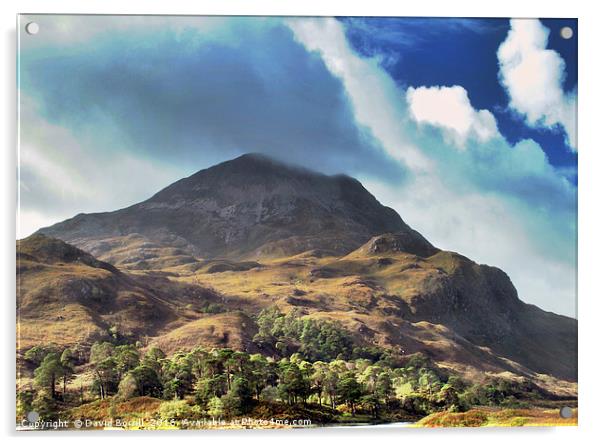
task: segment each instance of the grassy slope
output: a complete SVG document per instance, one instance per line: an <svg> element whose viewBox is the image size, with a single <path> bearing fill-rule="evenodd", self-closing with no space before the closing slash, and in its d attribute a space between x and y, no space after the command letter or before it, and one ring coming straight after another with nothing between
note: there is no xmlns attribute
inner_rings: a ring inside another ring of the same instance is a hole
<svg viewBox="0 0 602 445"><path fill-rule="evenodd" d="M258 259L259 264L212 261L181 264L165 263L162 271L142 271L117 272L86 261L56 261L40 255L40 245L28 246L21 244L19 266L19 349L23 350L36 344L51 341L61 344L88 343L105 335L111 326L142 339L145 344L156 344L170 352L197 346L228 346L238 349L252 348L250 341L256 330L249 316L275 304L285 313L296 307L305 316L337 320L351 331L357 344L388 347L400 356L426 350L442 366L456 370L471 380L481 380L489 375L503 375L512 379L527 375L542 386L562 395L576 395L576 384L532 371L504 354L514 346L489 347L458 334L465 323L463 319L445 318L450 314L462 313L449 289L450 276L469 276L467 281L478 283L485 279L476 265L456 254L441 252L426 259L400 252L381 252L377 256L361 248L343 258L328 257L311 252L281 259ZM534 317L541 332L554 331L556 318ZM208 303L218 303L228 310L226 314L205 314L202 307ZM542 358L534 343L523 354ZM470 318L474 312L472 308L466 312Z"/></svg>
<svg viewBox="0 0 602 445"><path fill-rule="evenodd" d="M578 413L576 409L574 411L574 417L565 419L559 416L559 409L545 409L541 408L521 409L499 409L480 408L476 409L472 409L464 413L456 413L442 412L434 413L422 419L414 425L417 427L481 427L485 426L489 427L526 426L576 426L578 422Z"/></svg>
<svg viewBox="0 0 602 445"><path fill-rule="evenodd" d="M218 301L220 297L206 288L173 281L157 273L141 274L123 273L105 263L97 261L75 248L65 254L46 255L49 246L37 237L20 242L17 269L17 316L18 320L17 351L22 352L37 344L53 342L59 345L90 344L94 341L108 338L110 328L116 326L121 334L133 338L142 338L166 333L201 316L203 305ZM57 248L52 245L52 250L56 252L69 246L63 243Z"/></svg>

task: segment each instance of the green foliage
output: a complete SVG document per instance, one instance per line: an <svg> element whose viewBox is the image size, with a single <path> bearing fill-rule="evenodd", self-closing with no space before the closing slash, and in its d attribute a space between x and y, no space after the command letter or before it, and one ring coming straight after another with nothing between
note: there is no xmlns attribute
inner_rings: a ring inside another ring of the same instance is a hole
<svg viewBox="0 0 602 445"><path fill-rule="evenodd" d="M17 402L16 413L18 417L25 417L29 412L33 410L33 403L35 396L35 392L32 390L25 390L17 393Z"/></svg>
<svg viewBox="0 0 602 445"><path fill-rule="evenodd" d="M48 395L45 391L42 391L37 394L32 403L32 410L38 413L41 419L46 420L44 421L53 420L59 418L58 406L58 402L53 398Z"/></svg>
<svg viewBox="0 0 602 445"><path fill-rule="evenodd" d="M188 354L177 354L170 360L162 360L161 374L164 386L163 393L163 397L167 399L177 398L181 398L186 394L192 392L194 381L192 365Z"/></svg>
<svg viewBox="0 0 602 445"><path fill-rule="evenodd" d="M435 407L433 402L423 393L413 393L402 398L402 407L406 412L419 415L424 415L429 413L435 411Z"/></svg>
<svg viewBox="0 0 602 445"><path fill-rule="evenodd" d="M135 345L122 345L116 347L114 351L114 357L116 365L116 369L119 375L121 376L138 366L140 362L140 359L138 351Z"/></svg>
<svg viewBox="0 0 602 445"><path fill-rule="evenodd" d="M353 372L345 372L337 384L337 393L339 398L342 403L346 403L355 414L355 406L362 396L363 393L361 384L357 380Z"/></svg>
<svg viewBox="0 0 602 445"><path fill-rule="evenodd" d="M252 404L253 395L248 381L245 377L236 377L233 382L231 392L236 398L240 400L241 412L244 413L248 411Z"/></svg>
<svg viewBox="0 0 602 445"><path fill-rule="evenodd" d="M153 345L145 355L142 361L142 364L153 369L157 372L160 372L162 365L162 360L166 358L165 353L159 348Z"/></svg>
<svg viewBox="0 0 602 445"><path fill-rule="evenodd" d="M115 351L115 347L112 343L106 342L97 342L92 345L90 352L90 363L99 363L109 358L113 357Z"/></svg>
<svg viewBox="0 0 602 445"><path fill-rule="evenodd" d="M170 420L175 420L190 419L193 415L193 411L191 406L184 400L174 400L161 403L159 408L159 412L161 419L169 421Z"/></svg>
<svg viewBox="0 0 602 445"><path fill-rule="evenodd" d="M100 398L103 399L117 391L119 383L120 377L115 356L115 346L109 342L93 343L90 353L90 363L94 374L93 389L98 392Z"/></svg>
<svg viewBox="0 0 602 445"><path fill-rule="evenodd" d="M357 346L353 348L353 357L357 359L366 359L371 361L375 363L381 361L388 361L390 357L389 353L381 348L373 346L369 347L357 347Z"/></svg>
<svg viewBox="0 0 602 445"><path fill-rule="evenodd" d="M142 396L160 397L163 391L163 386L156 371L151 367L144 365L140 365L128 373L134 378L137 384L137 395Z"/></svg>
<svg viewBox="0 0 602 445"><path fill-rule="evenodd" d="M522 408L524 409L529 407L529 403L528 402L519 400L518 398L513 395L511 395L506 398L500 403L500 406L506 408L518 409Z"/></svg>
<svg viewBox="0 0 602 445"><path fill-rule="evenodd" d="M211 398L220 397L226 393L227 389L227 381L226 376L220 374L202 379L197 382L196 389L196 401L201 405L205 405Z"/></svg>
<svg viewBox="0 0 602 445"><path fill-rule="evenodd" d="M223 414L229 418L247 413L251 408L253 404L252 392L247 379L243 377L235 377L232 383L232 388L228 391L229 392L220 398L223 406Z"/></svg>
<svg viewBox="0 0 602 445"><path fill-rule="evenodd" d="M243 413L242 405L240 399L234 394L230 391L225 395L221 397L221 400L223 408L223 413L226 418L230 418L234 417Z"/></svg>
<svg viewBox="0 0 602 445"><path fill-rule="evenodd" d="M52 399L57 399L56 386L58 379L64 376L65 370L61 363L59 354L55 352L50 352L45 356L40 365L34 372L34 383L39 389L47 390Z"/></svg>
<svg viewBox="0 0 602 445"><path fill-rule="evenodd" d="M288 355L291 351L290 345L297 344L299 352L309 361L330 361L340 356L347 358L351 357L353 346L350 333L344 329L337 323L300 317L299 313L293 311L286 315L279 312L277 308L270 308L262 311L257 318L258 333L253 340L260 346L271 346L278 350L284 355Z"/></svg>
<svg viewBox="0 0 602 445"><path fill-rule="evenodd" d="M72 369L75 365L77 361L77 358L73 350L69 348L66 348L62 353L60 357L61 364L66 367L68 367Z"/></svg>
<svg viewBox="0 0 602 445"><path fill-rule="evenodd" d="M119 384L118 388L117 397L121 400L125 400L129 399L138 395L139 389L137 380L131 373L127 373L122 379Z"/></svg>
<svg viewBox="0 0 602 445"><path fill-rule="evenodd" d="M35 366L39 366L47 355L52 352L56 353L60 352L58 346L53 344L49 344L47 345L38 345L31 348L24 354L24 358Z"/></svg>
<svg viewBox="0 0 602 445"><path fill-rule="evenodd" d="M462 407L481 406L498 406L510 408L520 408L528 406L527 401L534 397L544 397L539 388L533 384L527 381L520 382L503 379L497 379L492 379L488 382L484 384L475 384L469 387L463 388L463 390L459 395L459 402Z"/></svg>
<svg viewBox="0 0 602 445"><path fill-rule="evenodd" d="M216 314L223 313L227 311L227 309L224 305L217 303L209 303L201 308L201 312L209 314Z"/></svg>
<svg viewBox="0 0 602 445"><path fill-rule="evenodd" d="M387 352L369 348L352 350L333 345L343 341L337 326L282 314L268 309L259 317L260 335L280 338L289 346L297 341L297 351L280 359L223 348L206 349L197 348L189 352L179 352L168 358L159 348L151 347L142 358L137 345L100 342L92 345L86 366L93 374L92 388L101 399L117 394L111 404L140 396L161 398L167 401L160 406L160 416L166 420L187 418L201 415L230 418L245 415L254 410L271 406L298 410L321 406L323 410L338 410L341 415L351 416L359 412L377 418L392 412L423 415L435 412L463 413L476 405L522 407L539 389L527 381L492 379L485 383L469 385L457 377L442 371L425 354L415 354L407 359L403 367L396 367ZM38 347L28 351L30 363L42 359L34 373L34 391L24 391L18 394L18 412L22 414L34 408L50 416L55 415L67 390L66 384L78 367L82 354L70 348L61 351L51 347ZM352 359L344 358L342 350L362 356ZM330 357L324 360L308 360L308 357ZM63 383L62 395L56 390Z"/></svg>
<svg viewBox="0 0 602 445"><path fill-rule="evenodd" d="M212 397L209 401L207 405L207 414L213 418L220 418L224 413L224 405L222 401L219 397Z"/></svg>
<svg viewBox="0 0 602 445"><path fill-rule="evenodd" d="M288 363L284 362L281 366L281 371L280 384L277 386L282 399L287 401L289 404L293 404L299 401L305 402L310 393L311 388L308 380L301 371L298 365L294 363Z"/></svg>

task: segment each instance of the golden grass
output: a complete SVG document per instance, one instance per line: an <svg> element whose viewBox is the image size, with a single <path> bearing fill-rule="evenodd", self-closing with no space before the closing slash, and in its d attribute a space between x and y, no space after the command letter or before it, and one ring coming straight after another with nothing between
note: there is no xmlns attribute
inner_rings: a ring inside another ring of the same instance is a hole
<svg viewBox="0 0 602 445"><path fill-rule="evenodd" d="M91 315L82 306L75 304L69 304L49 310L54 315L46 319L34 318L20 318L17 327L17 351L25 351L34 346L47 343L50 341L60 346L67 346L87 341L88 338L95 336L101 335L105 332L98 327Z"/></svg>
<svg viewBox="0 0 602 445"><path fill-rule="evenodd" d="M69 418L76 419L104 420L116 417L127 419L132 419L137 418L148 419L156 417L160 406L163 401L152 397L138 397L123 401L118 401L113 398L91 402L72 409L67 414Z"/></svg>
<svg viewBox="0 0 602 445"><path fill-rule="evenodd" d="M558 409L544 409L540 408L518 409L475 408L463 413L458 413L442 412L434 413L422 419L413 426L419 427L507 427L530 426L576 426L578 423L578 409L573 409L574 414L572 418L564 418L560 417Z"/></svg>
<svg viewBox="0 0 602 445"><path fill-rule="evenodd" d="M247 342L256 332L253 328L253 322L247 317L240 313L234 312L220 314L209 315L181 326L151 342L152 346L157 346L170 355L180 350L190 350L197 346L212 347L232 347L238 350L246 350Z"/></svg>

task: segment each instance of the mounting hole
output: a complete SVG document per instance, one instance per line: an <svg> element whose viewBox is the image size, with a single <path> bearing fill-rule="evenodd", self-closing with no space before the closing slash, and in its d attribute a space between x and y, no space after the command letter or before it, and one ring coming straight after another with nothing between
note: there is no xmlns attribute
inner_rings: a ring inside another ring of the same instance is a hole
<svg viewBox="0 0 602 445"><path fill-rule="evenodd" d="M565 406L560 409L560 417L567 419L573 417L573 412L572 408Z"/></svg>
<svg viewBox="0 0 602 445"><path fill-rule="evenodd" d="M33 423L37 422L38 421L40 417L38 412L34 411L30 411L32 412L27 413L27 418L28 422Z"/></svg>
<svg viewBox="0 0 602 445"><path fill-rule="evenodd" d="M573 31L572 28L567 26L568 27L565 27L561 28L560 33L561 37L565 39L571 39L573 35Z"/></svg>
<svg viewBox="0 0 602 445"><path fill-rule="evenodd" d="M34 35L38 33L39 31L39 25L35 22L29 22L25 27L26 32L31 35Z"/></svg>

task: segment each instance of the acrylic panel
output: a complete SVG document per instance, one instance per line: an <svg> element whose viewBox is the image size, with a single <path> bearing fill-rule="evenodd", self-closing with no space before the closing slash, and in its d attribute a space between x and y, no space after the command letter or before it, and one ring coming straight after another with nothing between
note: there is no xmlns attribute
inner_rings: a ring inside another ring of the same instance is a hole
<svg viewBox="0 0 602 445"><path fill-rule="evenodd" d="M577 19L477 18L19 15L18 22L18 74L17 357L17 429L162 429L485 426L577 425L576 241L577 237Z"/></svg>

